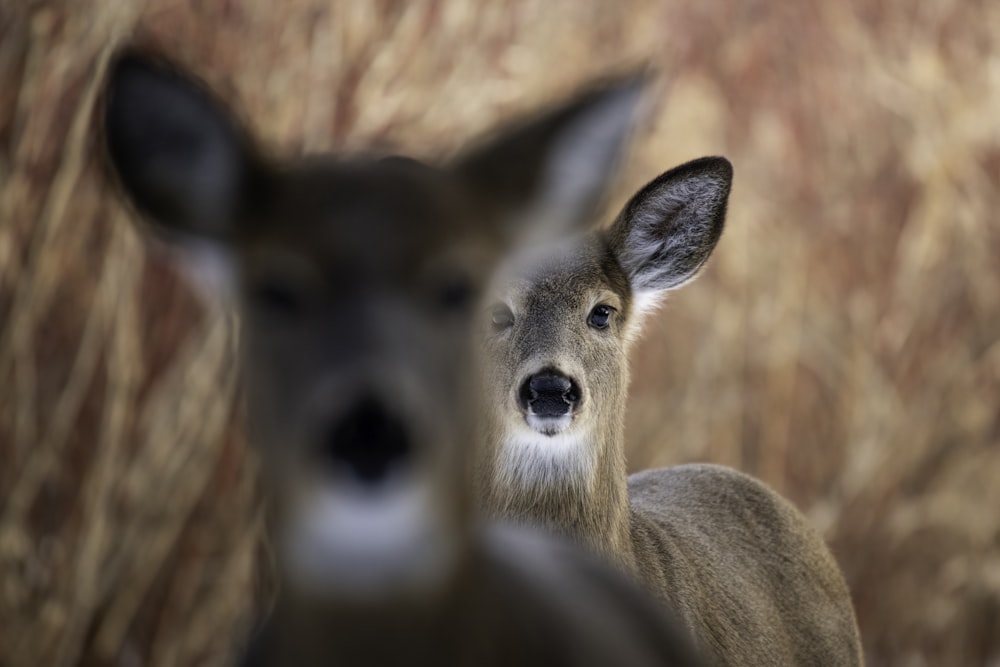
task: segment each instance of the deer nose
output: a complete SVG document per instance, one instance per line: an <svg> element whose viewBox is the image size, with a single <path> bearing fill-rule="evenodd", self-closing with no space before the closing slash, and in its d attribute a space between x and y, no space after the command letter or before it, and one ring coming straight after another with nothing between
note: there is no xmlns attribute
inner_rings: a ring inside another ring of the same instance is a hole
<svg viewBox="0 0 1000 667"><path fill-rule="evenodd" d="M580 401L580 390L575 381L555 369L546 369L530 376L523 383L519 391L519 401L523 409L539 417L558 417L568 414Z"/></svg>
<svg viewBox="0 0 1000 667"><path fill-rule="evenodd" d="M370 396L359 400L331 426L327 433L322 452L325 462L339 470L346 470L361 482L367 484L375 484L386 478L393 470L406 465L412 453L412 442L406 425L377 399Z"/></svg>

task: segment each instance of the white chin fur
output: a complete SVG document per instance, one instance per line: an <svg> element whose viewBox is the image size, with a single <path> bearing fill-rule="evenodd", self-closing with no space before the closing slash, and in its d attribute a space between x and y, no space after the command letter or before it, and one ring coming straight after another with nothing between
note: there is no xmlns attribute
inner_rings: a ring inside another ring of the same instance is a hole
<svg viewBox="0 0 1000 667"><path fill-rule="evenodd" d="M526 418L528 425L535 431L540 434L547 436L553 436L562 433L568 429L572 422L572 415L569 414L558 417L542 417L529 413Z"/></svg>
<svg viewBox="0 0 1000 667"><path fill-rule="evenodd" d="M534 487L567 482L589 488L592 484L596 467L594 447L585 434L560 432L553 435L547 435L521 427L506 438L499 454L498 469L501 484L523 487Z"/></svg>
<svg viewBox="0 0 1000 667"><path fill-rule="evenodd" d="M308 594L373 599L400 593L435 588L448 573L454 553L454 538L434 505L428 487L411 481L402 481L392 488L375 490L322 488L303 497L290 517L281 544L283 566L290 583Z"/></svg>

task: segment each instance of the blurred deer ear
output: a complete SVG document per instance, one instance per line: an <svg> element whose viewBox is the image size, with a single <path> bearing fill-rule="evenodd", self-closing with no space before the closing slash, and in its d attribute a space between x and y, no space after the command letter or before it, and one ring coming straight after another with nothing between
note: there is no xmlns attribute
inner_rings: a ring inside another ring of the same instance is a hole
<svg viewBox="0 0 1000 667"><path fill-rule="evenodd" d="M693 278L711 254L723 230L733 171L729 161L720 157L710 157L692 161L664 173L642 188L626 205L609 232L610 246L629 277L638 296L677 288Z"/></svg>
<svg viewBox="0 0 1000 667"><path fill-rule="evenodd" d="M250 143L229 110L192 77L163 61L136 53L125 52L112 62L106 85L104 117L104 135L109 163L128 198L163 231L220 239L229 236L252 171Z"/></svg>
<svg viewBox="0 0 1000 667"><path fill-rule="evenodd" d="M452 168L513 235L531 234L552 237L583 229L589 224L608 187L633 125L646 79L645 75L636 75L584 93L567 103L499 134L486 144L460 157Z"/></svg>

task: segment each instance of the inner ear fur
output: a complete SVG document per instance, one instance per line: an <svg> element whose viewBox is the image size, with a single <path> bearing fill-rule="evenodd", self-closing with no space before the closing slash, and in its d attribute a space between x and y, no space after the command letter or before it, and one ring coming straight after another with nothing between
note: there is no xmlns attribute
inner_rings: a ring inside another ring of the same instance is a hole
<svg viewBox="0 0 1000 667"><path fill-rule="evenodd" d="M586 229L603 199L638 116L638 108L649 77L642 72L619 77L586 89L567 101L511 125L457 158L449 168L493 213L512 235L530 234L539 241Z"/></svg>

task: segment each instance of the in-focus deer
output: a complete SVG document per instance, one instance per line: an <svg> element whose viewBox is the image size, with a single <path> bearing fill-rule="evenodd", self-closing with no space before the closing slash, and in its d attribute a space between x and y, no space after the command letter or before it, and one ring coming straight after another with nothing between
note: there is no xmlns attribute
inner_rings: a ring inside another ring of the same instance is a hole
<svg viewBox="0 0 1000 667"><path fill-rule="evenodd" d="M862 662L856 622L848 590L833 556L803 515L759 480L717 465L685 465L627 475L624 436L629 351L644 315L665 293L690 281L706 261L722 233L733 168L724 158L703 158L665 172L634 195L611 226L515 260L498 273L486 313L482 389L485 399L485 447L477 472L483 504L492 515L541 526L580 541L612 560L678 611L712 665L856 665Z"/></svg>
<svg viewBox="0 0 1000 667"><path fill-rule="evenodd" d="M575 546L520 529L481 526L476 522L468 460L475 443L469 354L475 301L496 263L530 227L556 234L594 205L628 131L642 83L632 79L592 91L470 150L440 169L405 158L318 156L286 161L267 156L227 106L178 66L140 52L126 50L110 66L103 113L107 159L126 198L172 244L231 278L241 322L241 345L249 439L257 446L274 501L273 534L280 576L279 598L246 663L254 665L632 665L695 664L684 638L656 603L621 575Z"/></svg>

